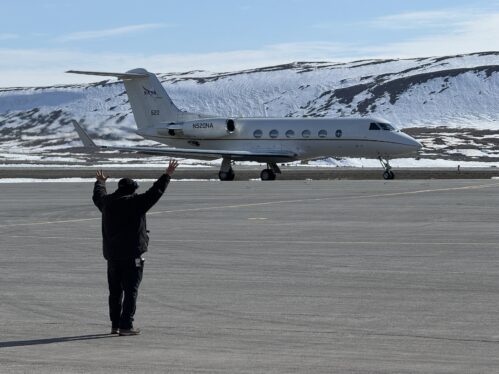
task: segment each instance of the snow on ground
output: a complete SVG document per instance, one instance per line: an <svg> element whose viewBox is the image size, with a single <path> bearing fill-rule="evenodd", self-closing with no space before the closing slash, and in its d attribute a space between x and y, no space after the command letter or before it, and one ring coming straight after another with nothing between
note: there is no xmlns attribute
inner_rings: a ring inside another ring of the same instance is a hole
<svg viewBox="0 0 499 374"><path fill-rule="evenodd" d="M69 183L95 183L95 178L54 178L50 179L32 178L0 178L0 184L5 183ZM220 179L176 179L172 178L170 182L220 182ZM135 179L138 183L147 182L155 182L157 179ZM118 183L119 179L113 179L109 178L107 181L113 183Z"/></svg>

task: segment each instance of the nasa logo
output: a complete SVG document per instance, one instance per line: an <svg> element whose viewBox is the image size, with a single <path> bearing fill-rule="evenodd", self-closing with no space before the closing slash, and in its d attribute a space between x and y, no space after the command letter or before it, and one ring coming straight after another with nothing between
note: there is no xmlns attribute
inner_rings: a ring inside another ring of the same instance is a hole
<svg viewBox="0 0 499 374"><path fill-rule="evenodd" d="M145 97L146 96L157 96L157 94L155 90L150 90L144 87L143 88Z"/></svg>

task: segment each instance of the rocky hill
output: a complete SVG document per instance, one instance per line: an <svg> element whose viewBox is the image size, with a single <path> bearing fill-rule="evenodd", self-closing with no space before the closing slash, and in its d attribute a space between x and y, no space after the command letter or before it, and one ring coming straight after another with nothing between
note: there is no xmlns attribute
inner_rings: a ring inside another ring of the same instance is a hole
<svg viewBox="0 0 499 374"><path fill-rule="evenodd" d="M283 65L226 73L212 73L203 71L157 74L176 105L187 111L209 113L222 116L323 117L375 116L384 118L403 130L421 140L425 146L422 160L438 160L442 165L449 161L493 163L499 161L499 51L466 55L390 60L364 60L345 63L323 62L297 62ZM96 161L81 154L81 144L68 120L78 119L99 143L113 145L154 144L136 136L133 116L122 83L112 79L92 84L23 88L0 88L0 163L82 163ZM134 157L125 160L133 162L151 162L151 158ZM108 154L108 162L124 162L124 158ZM331 163L350 164L346 161L327 160Z"/></svg>

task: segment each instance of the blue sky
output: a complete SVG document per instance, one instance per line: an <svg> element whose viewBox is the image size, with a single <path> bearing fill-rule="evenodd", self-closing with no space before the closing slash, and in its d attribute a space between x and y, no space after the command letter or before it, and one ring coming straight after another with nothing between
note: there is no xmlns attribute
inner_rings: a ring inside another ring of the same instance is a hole
<svg viewBox="0 0 499 374"><path fill-rule="evenodd" d="M46 85L94 80L95 78L64 74L64 70L73 69L124 71L139 66L155 72L185 71L195 69L226 71L297 61L345 61L366 58L405 58L499 50L499 1L426 0L410 1L374 0L370 1L300 0L188 0L138 1L2 0L0 31L0 87L13 86Z"/></svg>

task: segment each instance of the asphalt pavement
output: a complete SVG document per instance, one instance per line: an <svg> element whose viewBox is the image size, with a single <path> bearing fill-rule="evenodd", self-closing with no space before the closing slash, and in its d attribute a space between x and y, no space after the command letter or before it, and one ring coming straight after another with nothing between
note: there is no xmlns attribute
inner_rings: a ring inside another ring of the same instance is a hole
<svg viewBox="0 0 499 374"><path fill-rule="evenodd" d="M108 335L106 264L101 254L100 217L91 200L92 183L40 183L0 184L0 282L0 373L121 373L125 372L176 373L499 373L499 209L499 180L347 180L313 181L171 182L166 194L147 216L151 240L138 302L136 325L144 332L138 337L120 337ZM142 191L151 183L143 183Z"/></svg>

